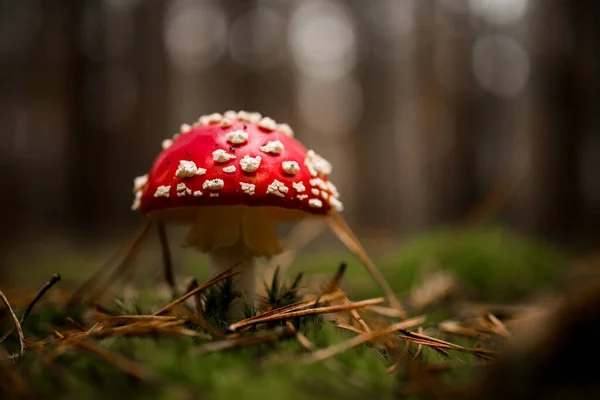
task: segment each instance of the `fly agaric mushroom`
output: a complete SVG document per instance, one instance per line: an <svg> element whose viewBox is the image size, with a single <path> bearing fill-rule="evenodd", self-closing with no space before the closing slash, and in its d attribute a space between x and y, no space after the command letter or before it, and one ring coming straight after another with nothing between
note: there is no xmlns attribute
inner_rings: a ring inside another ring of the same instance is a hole
<svg viewBox="0 0 600 400"><path fill-rule="evenodd" d="M287 124L278 124L272 119L256 113L228 111L222 115L217 113L201 117L194 125L183 124L179 133L163 142L163 150L158 156L148 174L134 179L135 198L132 209L141 211L146 217L147 225L182 224L190 227L183 246L192 246L209 255L210 274L214 276L236 266L240 273L234 280L234 286L250 300L255 295L255 258L261 256L269 258L283 251L275 229L279 221L295 221L311 217L327 219L333 230L346 245L361 258L378 283L382 286L391 303L400 310L400 305L392 291L339 215L343 208L337 189L328 179L332 165L312 150L308 150L294 138L293 132ZM137 238L143 237L148 231L143 229Z"/></svg>

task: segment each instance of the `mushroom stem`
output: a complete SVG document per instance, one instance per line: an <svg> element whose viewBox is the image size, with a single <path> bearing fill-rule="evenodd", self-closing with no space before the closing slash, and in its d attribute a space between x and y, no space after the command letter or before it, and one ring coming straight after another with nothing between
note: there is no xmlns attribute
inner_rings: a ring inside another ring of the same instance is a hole
<svg viewBox="0 0 600 400"><path fill-rule="evenodd" d="M219 248L213 251L209 255L209 266L211 278L216 276L235 266L235 271L240 273L233 278L233 289L238 292L244 297L249 306L253 307L254 303L256 280L255 271L256 267L253 255L249 253L241 240L232 246ZM244 318L244 299L236 299L232 304L228 316L232 318Z"/></svg>

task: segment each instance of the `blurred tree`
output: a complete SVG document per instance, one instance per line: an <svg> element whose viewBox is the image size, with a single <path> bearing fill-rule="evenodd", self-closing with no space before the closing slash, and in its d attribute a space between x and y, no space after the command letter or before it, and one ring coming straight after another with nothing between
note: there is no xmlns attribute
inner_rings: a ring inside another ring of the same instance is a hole
<svg viewBox="0 0 600 400"><path fill-rule="evenodd" d="M110 184L104 179L110 160L111 151L109 138L102 126L96 123L106 117L107 98L105 89L106 85L105 62L104 54L106 47L104 42L105 18L105 3L89 1L65 1L63 5L66 15L64 26L65 31L67 60L66 66L68 79L65 100L67 104L65 109L69 117L66 158L67 190L69 197L69 220L72 227L77 230L96 230L106 215L105 200L111 195Z"/></svg>
<svg viewBox="0 0 600 400"><path fill-rule="evenodd" d="M530 230L562 240L581 239L586 217L583 213L583 200L580 173L580 155L585 135L598 129L599 121L593 110L599 105L599 93L600 47L597 39L600 35L598 20L600 5L593 2L568 2L556 1L538 9L533 21L532 76L531 87L524 116L525 120L522 127L529 137L530 174L528 184L523 195L515 204L519 221L524 221Z"/></svg>

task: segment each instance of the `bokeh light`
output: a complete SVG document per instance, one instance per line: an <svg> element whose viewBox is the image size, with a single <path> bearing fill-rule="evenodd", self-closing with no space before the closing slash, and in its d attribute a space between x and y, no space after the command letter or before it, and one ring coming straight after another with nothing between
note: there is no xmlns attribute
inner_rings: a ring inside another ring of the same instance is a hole
<svg viewBox="0 0 600 400"><path fill-rule="evenodd" d="M485 90L499 97L512 97L518 94L525 86L528 80L530 67L528 55L522 45L514 39L505 35L486 35L478 38L473 46L472 57L472 66L475 78L480 86Z"/></svg>
<svg viewBox="0 0 600 400"><path fill-rule="evenodd" d="M174 67L180 71L190 73L209 67L219 60L225 52L227 41L227 21L224 12L217 2L199 2L191 0L173 0L170 5L165 18L164 40L171 61Z"/></svg>
<svg viewBox="0 0 600 400"><path fill-rule="evenodd" d="M320 79L336 79L348 74L355 65L357 60L357 40L353 21L345 9L335 2L325 2L309 0L302 2L295 11L290 23L289 32L289 45L296 65L300 72L310 77Z"/></svg>
<svg viewBox="0 0 600 400"><path fill-rule="evenodd" d="M515 23L521 20L525 15L528 9L529 4L529 0L469 0L469 4L473 12L487 21L487 22L498 25L506 25Z"/></svg>

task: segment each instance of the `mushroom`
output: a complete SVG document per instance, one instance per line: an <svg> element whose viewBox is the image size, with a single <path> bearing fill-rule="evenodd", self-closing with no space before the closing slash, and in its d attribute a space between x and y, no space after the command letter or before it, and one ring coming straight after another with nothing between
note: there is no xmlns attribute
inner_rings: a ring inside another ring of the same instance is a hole
<svg viewBox="0 0 600 400"><path fill-rule="evenodd" d="M337 190L328 179L332 165L312 150L308 150L295 138L290 127L256 113L227 111L224 115L214 114L203 116L192 126L184 124L174 138L163 142L163 150L158 156L148 174L134 180L135 197L132 209L141 211L146 217L146 225L158 224L164 242L164 224L181 224L190 227L183 244L187 247L194 247L209 256L210 274L215 276L235 266L239 274L234 279L234 287L251 302L255 291L255 262L257 257L271 258L282 251L283 247L276 234L276 225L282 221L297 221L309 218L327 219L333 230L344 243L361 258L377 281L383 288L391 303L400 309L400 305L389 286L373 264L339 214L344 209ZM147 229L138 235L138 241L145 235Z"/></svg>

